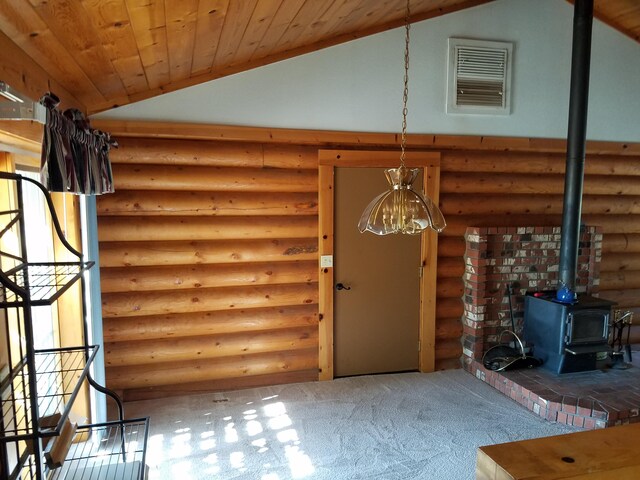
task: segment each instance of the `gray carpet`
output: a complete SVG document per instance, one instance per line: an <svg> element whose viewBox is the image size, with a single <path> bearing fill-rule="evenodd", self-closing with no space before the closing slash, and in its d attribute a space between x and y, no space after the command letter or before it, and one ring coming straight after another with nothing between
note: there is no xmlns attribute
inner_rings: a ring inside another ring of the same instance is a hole
<svg viewBox="0 0 640 480"><path fill-rule="evenodd" d="M147 462L150 467L150 479L202 480L207 479L268 480L305 479L349 480L471 479L475 478L476 451L478 446L572 432L575 428L546 422L464 371L456 370L429 374L409 373L348 378L327 382L317 382L259 388L230 392L127 403L127 417L150 416L151 427Z"/></svg>

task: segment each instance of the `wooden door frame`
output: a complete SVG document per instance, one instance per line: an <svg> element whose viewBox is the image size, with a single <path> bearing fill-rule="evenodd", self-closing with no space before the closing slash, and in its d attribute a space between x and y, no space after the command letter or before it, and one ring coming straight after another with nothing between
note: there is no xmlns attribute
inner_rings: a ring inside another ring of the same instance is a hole
<svg viewBox="0 0 640 480"><path fill-rule="evenodd" d="M325 150L321 149L318 153L319 177L318 200L319 208L319 380L330 380L334 379L334 308L333 301L334 267L323 267L322 259L330 256L333 262L334 246L334 173L336 167L372 167L393 168L399 166L399 151ZM438 234L434 231L428 228L421 236L421 264L423 268L420 284L420 308L419 339L420 343L419 368L420 372L432 372L435 368L435 338L437 251ZM407 166L424 168L424 188L435 204L439 203L440 175L440 162L441 156L439 152L413 152L407 152L405 162Z"/></svg>

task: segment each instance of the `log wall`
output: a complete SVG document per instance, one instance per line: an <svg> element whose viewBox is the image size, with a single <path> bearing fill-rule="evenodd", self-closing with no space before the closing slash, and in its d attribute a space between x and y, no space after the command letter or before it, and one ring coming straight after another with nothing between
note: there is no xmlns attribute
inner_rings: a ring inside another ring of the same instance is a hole
<svg viewBox="0 0 640 480"><path fill-rule="evenodd" d="M116 193L98 198L100 256L107 385L123 392L126 400L163 395L318 379L317 154L316 148L183 140L139 139L121 139L119 149L111 152Z"/></svg>
<svg viewBox="0 0 640 480"><path fill-rule="evenodd" d="M317 256L317 158L319 148L397 149L397 139L393 135L260 129L252 128L164 124L116 124L102 126L117 135L123 146L112 153L117 193L99 198L100 251L104 305L108 381L110 386L127 391L126 398L142 398L174 391L183 392L260 385L317 378L318 358ZM409 136L410 147L441 152L440 204L448 224L438 241L435 369L458 368L461 354L464 232L468 226L557 226L561 224L565 160L563 140L433 136ZM603 227L604 237L600 275L600 294L620 303L620 308L640 310L640 145L589 142L586 169L583 223ZM631 335L640 342L640 332Z"/></svg>
<svg viewBox="0 0 640 480"><path fill-rule="evenodd" d="M464 151L445 151L442 155L440 197L441 209L449 225L441 235L439 246L437 302L437 342L436 353L440 368L454 363L462 350L458 341L461 333L460 319L463 309L461 301L464 245L463 234L468 226L488 227L501 226L561 226L566 155L559 153ZM600 269L600 296L618 302L618 308L640 311L640 156L597 155L589 154L586 159L582 221L586 225L602 227L604 236ZM634 332L634 337L640 342L640 332Z"/></svg>

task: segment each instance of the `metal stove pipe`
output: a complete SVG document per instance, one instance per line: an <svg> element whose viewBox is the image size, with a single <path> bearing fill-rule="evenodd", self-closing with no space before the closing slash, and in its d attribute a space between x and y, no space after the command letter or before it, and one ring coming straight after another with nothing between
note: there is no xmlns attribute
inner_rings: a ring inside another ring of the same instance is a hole
<svg viewBox="0 0 640 480"><path fill-rule="evenodd" d="M573 292L575 287L579 241L584 172L588 103L593 7L593 0L575 0L573 27L573 37L571 79L568 125L566 167L561 245L560 252L559 280Z"/></svg>

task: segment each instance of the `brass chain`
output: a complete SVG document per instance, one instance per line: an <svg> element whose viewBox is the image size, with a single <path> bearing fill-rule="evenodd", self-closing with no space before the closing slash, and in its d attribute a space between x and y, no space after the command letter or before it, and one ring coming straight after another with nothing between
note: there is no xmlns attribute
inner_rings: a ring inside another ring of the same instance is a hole
<svg viewBox="0 0 640 480"><path fill-rule="evenodd" d="M408 100L408 85L409 79L408 75L409 71L409 54L410 32L410 0L407 1L405 20L405 44L404 67L404 84L403 99L402 122L401 145L401 155L400 160L401 168L405 168L406 129L408 108L407 106Z"/></svg>

